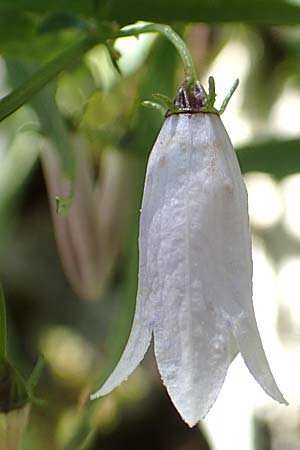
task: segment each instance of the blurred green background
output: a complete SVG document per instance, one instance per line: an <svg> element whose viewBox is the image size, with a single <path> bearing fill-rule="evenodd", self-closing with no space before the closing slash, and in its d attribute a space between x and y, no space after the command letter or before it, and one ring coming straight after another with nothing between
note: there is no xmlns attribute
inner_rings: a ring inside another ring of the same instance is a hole
<svg viewBox="0 0 300 450"><path fill-rule="evenodd" d="M280 387L291 404L289 409L275 405L254 384L239 360L233 364L220 397L205 421L192 431L182 422L162 386L151 352L127 382L103 399L90 403L89 394L99 387L118 360L129 333L135 305L138 259L137 245L139 213L147 158L164 119L156 112L143 108L140 103L158 92L173 97L184 76L182 66L172 45L164 38L154 34L118 39L114 46L96 45L72 63L25 105L0 124L0 277L7 299L10 355L23 375L28 376L39 354L44 353L46 365L37 394L48 402L46 407L33 406L22 450L135 450L139 449L176 450L260 450L299 449L300 358L300 89L300 3L275 0L235 0L137 1L74 1L0 0L0 95L4 96L30 78L33 73L86 33L87 27L122 26L141 20L169 23L185 39L195 60L200 78L205 86L209 75L215 76L218 99L223 99L233 81L240 77L240 85L224 116L224 122L236 149L249 191L249 205L254 241L254 302L265 348ZM72 206L66 215L56 215L55 197L70 195L70 177L75 173L76 184ZM120 55L117 71L110 54L117 50Z"/></svg>

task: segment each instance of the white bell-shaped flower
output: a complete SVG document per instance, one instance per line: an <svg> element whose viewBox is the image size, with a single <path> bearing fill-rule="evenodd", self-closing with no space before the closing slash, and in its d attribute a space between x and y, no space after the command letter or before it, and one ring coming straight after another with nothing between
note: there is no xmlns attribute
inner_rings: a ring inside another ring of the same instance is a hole
<svg viewBox="0 0 300 450"><path fill-rule="evenodd" d="M247 202L247 193L233 147L217 111L210 107L211 112L205 112L208 99L199 85L195 92L191 94L183 87L179 91L175 104L178 109L168 115L159 134L150 156L147 171L140 221L139 249L140 253L138 290L136 310L132 330L125 350L116 368L103 386L92 398L106 395L128 377L144 357L153 335L157 365L163 381L174 404L184 420L192 427L205 416L215 401L223 384L229 365L239 351L249 370L267 394L281 403L286 403L274 379L264 352L255 317L252 300L252 271L251 240Z"/></svg>

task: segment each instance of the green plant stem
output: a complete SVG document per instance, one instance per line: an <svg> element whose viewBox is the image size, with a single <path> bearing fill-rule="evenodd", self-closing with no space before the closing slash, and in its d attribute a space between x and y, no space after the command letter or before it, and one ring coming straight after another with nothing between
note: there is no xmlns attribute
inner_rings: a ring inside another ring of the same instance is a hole
<svg viewBox="0 0 300 450"><path fill-rule="evenodd" d="M62 71L79 58L88 50L94 46L97 42L96 38L88 36L90 37L84 37L77 41L51 61L47 63L28 80L25 82L18 88L0 100L0 122L3 120L31 99L33 95L39 91Z"/></svg>
<svg viewBox="0 0 300 450"><path fill-rule="evenodd" d="M131 36L137 36L143 33L156 32L164 35L175 46L181 57L185 69L186 81L189 87L197 81L197 76L196 69L189 51L181 37L168 25L150 23L148 24L138 25L124 28L116 32L109 30L104 30L94 31L87 36L76 41L68 48L51 61L46 64L29 79L18 88L0 100L0 122L10 115L27 102L48 83L58 75L62 71L69 67L73 62L81 57L91 48L98 43L113 39Z"/></svg>
<svg viewBox="0 0 300 450"><path fill-rule="evenodd" d="M0 362L4 362L6 360L7 352L7 331L6 312L6 308L4 292L1 286L0 289Z"/></svg>
<svg viewBox="0 0 300 450"><path fill-rule="evenodd" d="M114 37L122 37L135 35L136 36L143 33L155 32L159 33L163 35L170 40L177 50L182 60L184 67L185 72L186 80L189 86L196 82L198 78L196 69L191 55L185 43L182 39L170 26L163 24L150 23L148 24L139 25L127 27L119 31Z"/></svg>

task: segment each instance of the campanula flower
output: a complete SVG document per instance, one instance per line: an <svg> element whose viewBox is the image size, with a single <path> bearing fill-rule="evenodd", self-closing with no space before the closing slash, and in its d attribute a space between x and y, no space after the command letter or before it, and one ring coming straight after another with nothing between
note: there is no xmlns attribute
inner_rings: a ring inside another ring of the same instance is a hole
<svg viewBox="0 0 300 450"><path fill-rule="evenodd" d="M135 316L129 340L122 356L114 371L103 386L92 398L106 395L128 377L144 357L153 336L156 361L164 384L175 406L185 421L192 426L205 416L217 398L232 360L240 352L248 369L267 394L280 403L286 403L272 375L262 344L255 317L252 300L252 269L251 240L247 202L247 193L235 152L219 115L201 85L197 84L193 91L181 86L175 102L175 109L168 113L150 156L147 170L140 222L139 249L140 253L138 290Z"/></svg>
<svg viewBox="0 0 300 450"><path fill-rule="evenodd" d="M128 223L128 211L130 207L131 192L132 186L125 177L133 169L121 152L111 149L102 155L101 163L102 167L101 173L96 181L89 155L89 150L85 141L77 136L74 142L74 156L76 163L76 182L73 199L67 213L63 215L57 213L55 197L67 198L70 190L69 182L64 176L53 148L48 144L42 155L43 168L48 192L58 249L65 273L74 291L81 298L91 300L99 298L111 275L112 270L119 256L122 239Z"/></svg>

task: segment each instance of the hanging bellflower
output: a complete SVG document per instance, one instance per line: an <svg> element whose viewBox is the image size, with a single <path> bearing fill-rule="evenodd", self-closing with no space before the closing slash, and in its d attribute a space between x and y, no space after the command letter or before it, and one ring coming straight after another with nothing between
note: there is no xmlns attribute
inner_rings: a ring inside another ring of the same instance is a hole
<svg viewBox="0 0 300 450"><path fill-rule="evenodd" d="M126 347L116 368L103 386L92 398L106 395L128 377L144 357L153 336L156 361L164 384L175 406L188 425L192 426L205 416L217 398L232 360L240 352L248 369L267 394L280 403L287 404L274 379L264 352L255 317L252 300L252 268L251 241L247 203L247 193L236 156L229 138L220 118L237 83L229 94L218 112L214 107L214 80L210 78L210 90L208 96L198 81L192 87L185 83L180 87L175 103L167 113L166 118L149 158L140 221L139 250L140 254L138 291L135 315L131 333Z"/></svg>

